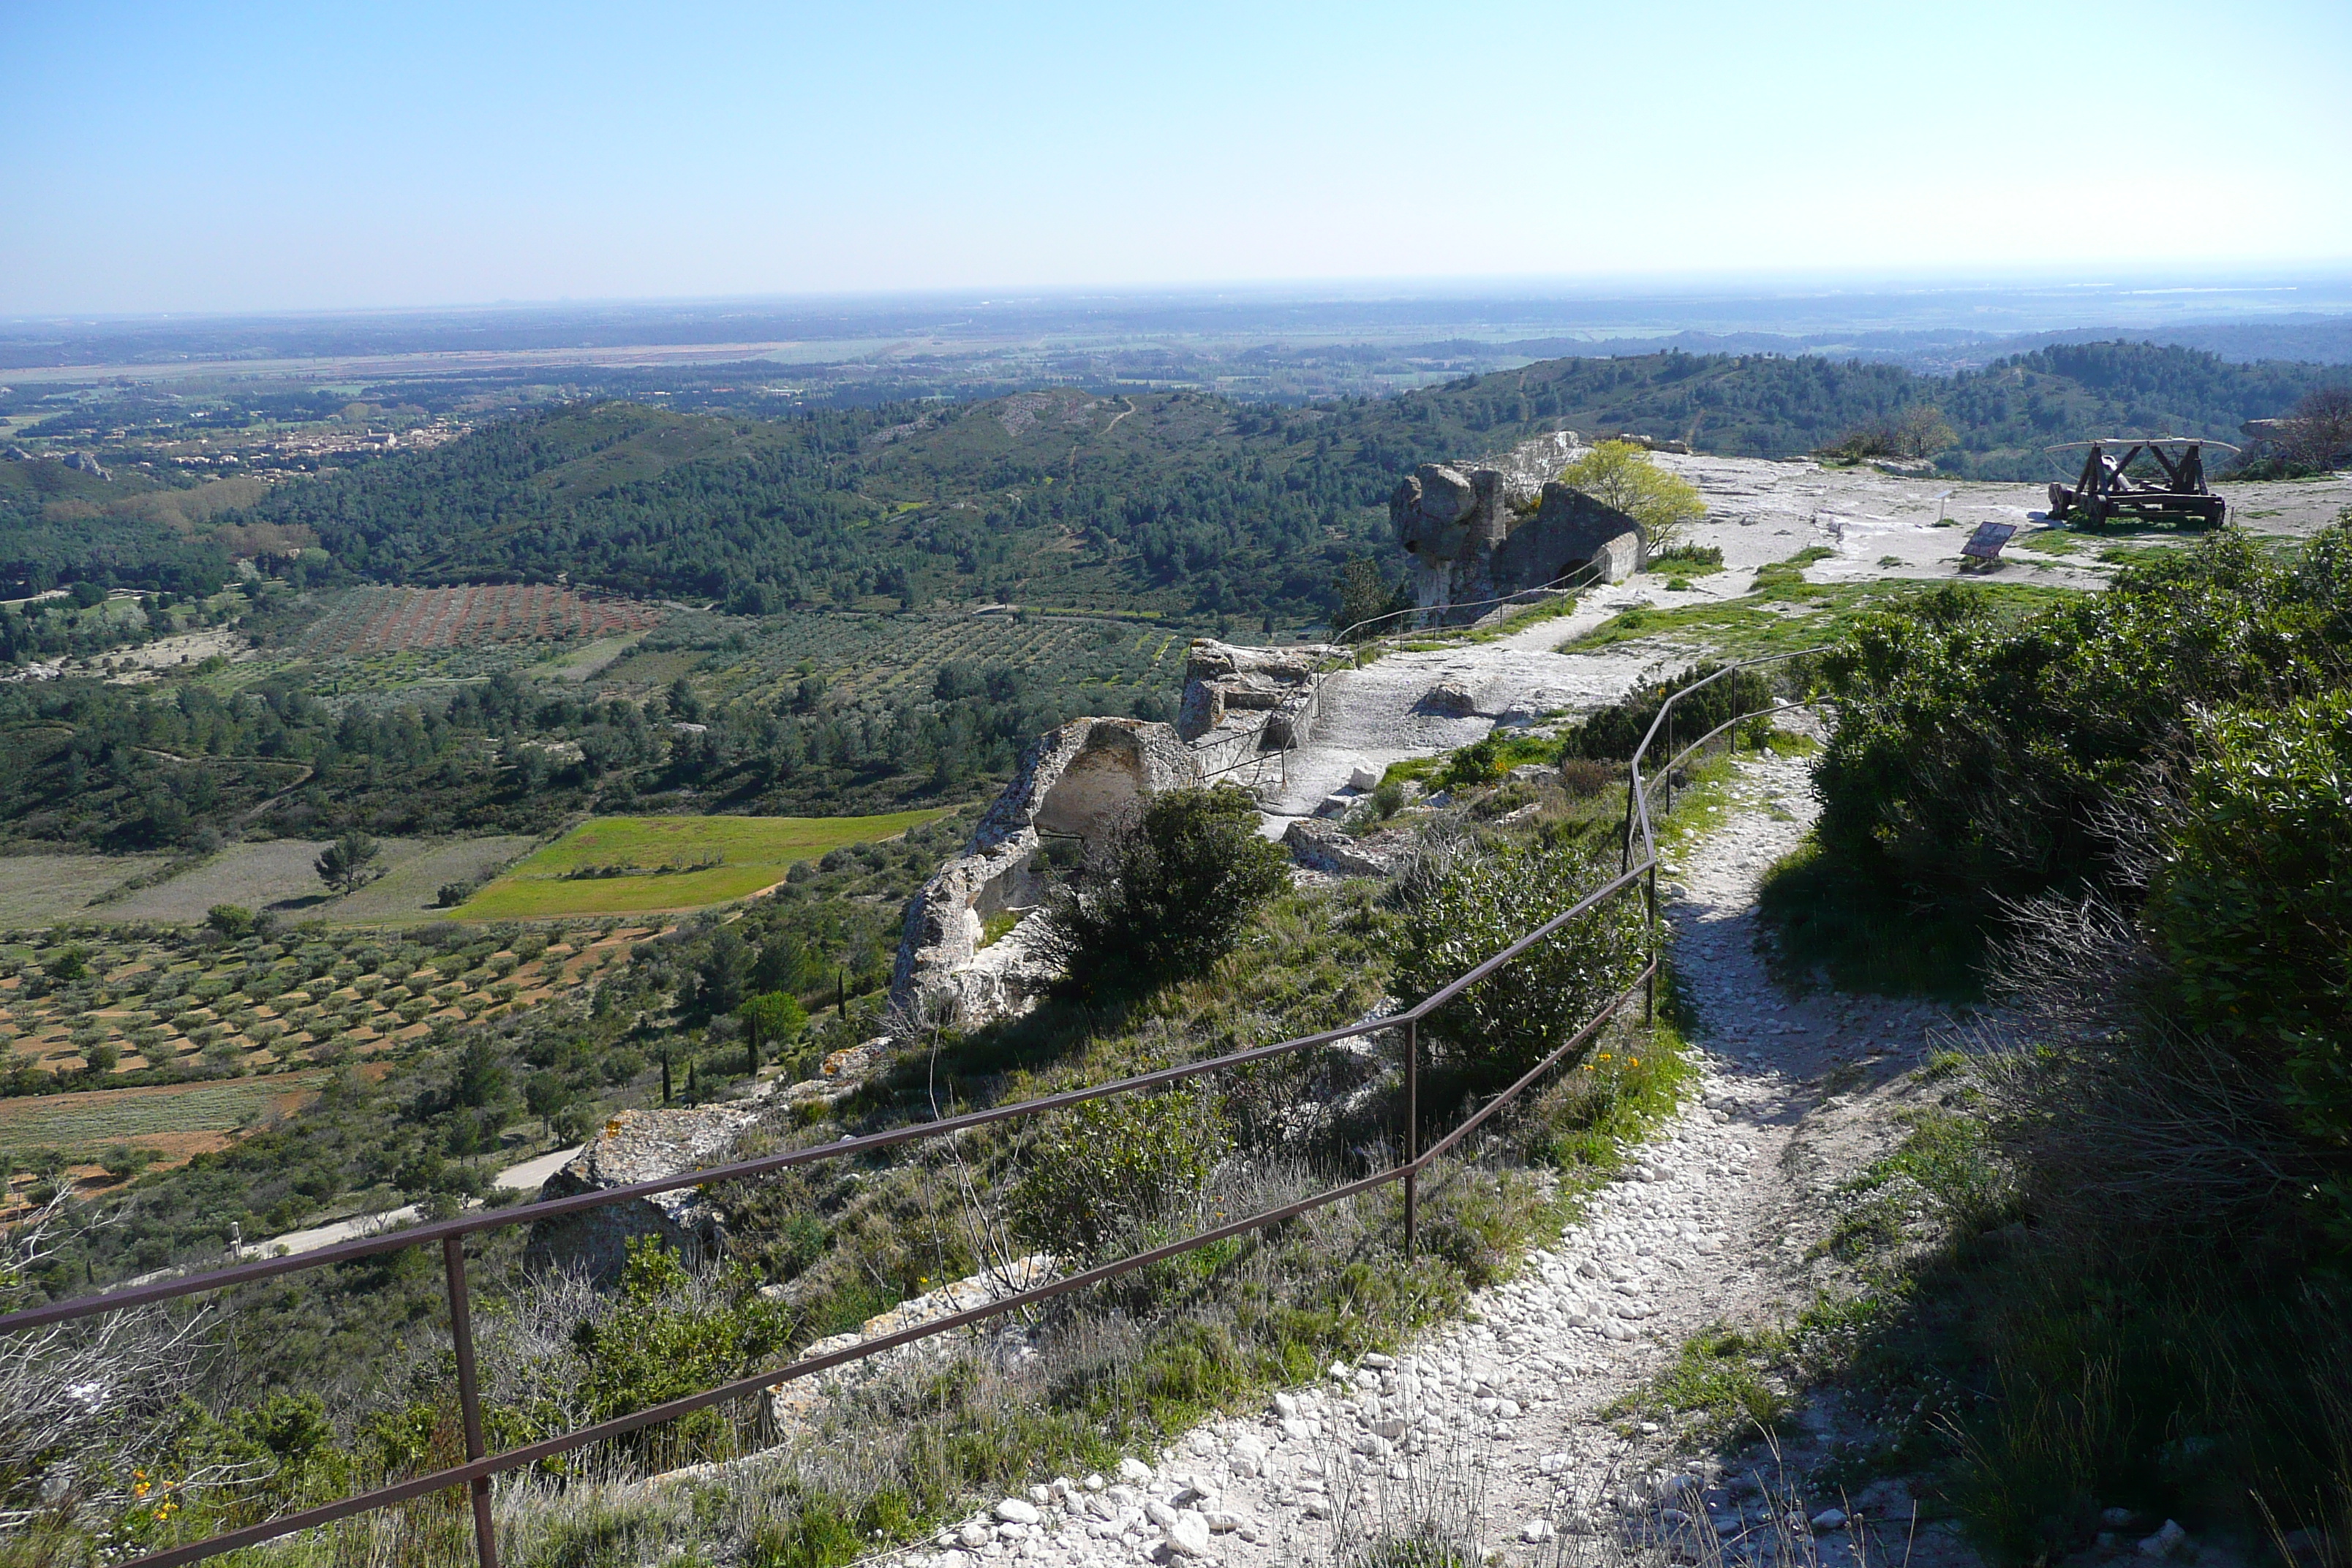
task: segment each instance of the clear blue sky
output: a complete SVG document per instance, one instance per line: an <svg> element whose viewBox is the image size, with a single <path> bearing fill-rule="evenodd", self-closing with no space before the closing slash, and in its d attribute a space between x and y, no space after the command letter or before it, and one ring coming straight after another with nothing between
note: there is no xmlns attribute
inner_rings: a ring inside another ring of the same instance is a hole
<svg viewBox="0 0 2352 1568"><path fill-rule="evenodd" d="M2352 259L2352 4L2345 0L1988 4L1246 4L689 5L48 5L0 0L0 313L259 310L601 298L1383 279L1622 279L1673 274L2189 271ZM2090 58L2147 85L2144 98L2078 88Z"/></svg>

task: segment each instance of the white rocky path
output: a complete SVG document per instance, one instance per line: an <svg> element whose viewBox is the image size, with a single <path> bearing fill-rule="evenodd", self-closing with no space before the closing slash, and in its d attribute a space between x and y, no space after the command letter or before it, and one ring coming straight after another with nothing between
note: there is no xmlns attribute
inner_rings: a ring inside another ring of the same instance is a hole
<svg viewBox="0 0 2352 1568"><path fill-rule="evenodd" d="M1549 712L1583 712L1624 695L1655 655L1559 654L1559 645L1598 626L1628 606L1652 601L1656 586L1638 579L1587 593L1571 616L1548 619L1487 643L1432 651L1390 653L1360 669L1340 669L1324 678L1310 739L1286 756L1283 787L1266 807L1276 837L1285 819L1310 815L1324 798L1347 784L1356 765L1378 767L1474 743L1502 723L1532 723ZM1472 698L1467 705L1431 702L1432 690L1449 683Z"/></svg>
<svg viewBox="0 0 2352 1568"><path fill-rule="evenodd" d="M1584 1218L1531 1258L1518 1276L1477 1296L1474 1319L1433 1331L1402 1356L1333 1366L1322 1383L1277 1394L1259 1415L1208 1423L1161 1454L1127 1460L1118 1474L1044 1481L910 1554L925 1568L973 1568L1000 1559L1075 1568L1195 1558L1252 1567L1328 1558L1336 1497L1350 1487L1400 1486L1434 1468L1479 1476L1487 1549L1516 1563L1551 1560L1550 1534L1600 1523L1594 1514L1658 1503L1661 1485L1691 1484L1682 1507L1703 1505L1727 1536L1761 1518L1763 1498L1703 1466L1685 1477L1654 1429L1625 1435L1600 1412L1655 1377L1690 1335L1715 1322L1772 1322L1802 1297L1805 1242L1825 1226L1818 1194L1888 1142L1885 1101L1945 1016L1936 1008L1851 998L1789 999L1768 979L1753 946L1754 898L1762 869L1797 845L1815 812L1802 762L1776 758L1745 762L1724 800L1724 826L1688 847L1671 891L1677 973L1700 1021L1698 1091L1621 1180L1594 1196ZM1968 1554L1947 1531L1916 1542L1915 1560L1950 1563ZM1909 1514L1898 1493L1885 1489L1849 1507L1886 1514ZM1836 1563L1843 1549L1824 1532L1822 1561ZM1878 1089L1832 1092L1875 1078Z"/></svg>

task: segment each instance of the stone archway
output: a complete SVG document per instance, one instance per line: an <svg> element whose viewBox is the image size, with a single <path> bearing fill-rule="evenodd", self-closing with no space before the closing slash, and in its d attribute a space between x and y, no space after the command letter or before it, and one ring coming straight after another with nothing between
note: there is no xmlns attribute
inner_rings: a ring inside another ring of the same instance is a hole
<svg viewBox="0 0 2352 1568"><path fill-rule="evenodd" d="M1089 850L1128 809L1153 789L1142 747L1134 730L1097 723L1041 800L1031 824L1041 837L1079 838Z"/></svg>

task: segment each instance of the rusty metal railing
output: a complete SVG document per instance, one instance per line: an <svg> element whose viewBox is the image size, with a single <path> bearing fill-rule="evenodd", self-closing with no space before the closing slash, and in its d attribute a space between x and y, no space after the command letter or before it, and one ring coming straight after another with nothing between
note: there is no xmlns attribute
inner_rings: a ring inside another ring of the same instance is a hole
<svg viewBox="0 0 2352 1568"><path fill-rule="evenodd" d="M1394 1014L1322 1032L1040 1098L601 1191L460 1216L318 1249L24 1310L0 1316L0 1334L141 1307L420 1246L440 1245L450 1314L467 1462L127 1561L118 1568L173 1568L454 1489L468 1493L480 1568L498 1568L498 1548L491 1511L490 1478L913 1342L965 1328L1392 1184L1403 1188L1402 1242L1409 1252L1416 1246L1419 1176L1589 1041L1639 993L1646 1023L1654 1019L1660 960L1655 846L1640 762L1676 700L1733 670L1790 657L1785 655L1733 667L1670 696L1628 771L1628 851L1620 875L1415 1005ZM916 1326L728 1382L644 1410L493 1454L486 1451L463 1244L472 1235L711 1184L747 1180L814 1162L845 1159L1163 1086L1401 1027L1405 1034L1403 1156L1389 1167L1306 1198ZM1421 1025L1435 1012L1608 900L1637 887L1643 891L1649 952L1629 984L1519 1079L1428 1148L1421 1148L1418 1099ZM1728 724L1685 748L1677 762Z"/></svg>

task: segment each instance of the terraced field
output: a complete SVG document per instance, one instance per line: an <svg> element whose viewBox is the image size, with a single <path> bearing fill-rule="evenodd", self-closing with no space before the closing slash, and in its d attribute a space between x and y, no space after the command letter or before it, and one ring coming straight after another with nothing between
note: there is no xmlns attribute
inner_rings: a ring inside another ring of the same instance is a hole
<svg viewBox="0 0 2352 1568"><path fill-rule="evenodd" d="M857 701L903 701L930 698L940 666L1008 667L1037 690L1080 689L1087 696L1080 711L1126 711L1135 689L1147 687L1172 696L1181 684L1185 648L1192 631L1155 622L1034 614L1024 621L1008 613L898 616L794 614L768 616L739 640L740 646L705 654L696 678L723 698L747 697L772 702L789 699L804 676L821 677L830 691ZM604 672L605 680L656 689L682 672L669 666L651 668L660 654L647 651L623 660Z"/></svg>
<svg viewBox="0 0 2352 1568"><path fill-rule="evenodd" d="M0 1078L26 1103L52 1100L42 1088L107 1090L110 1084L168 1084L178 1079L280 1078L321 1064L366 1059L428 1032L434 1023L494 1016L587 984L656 925L606 922L571 931L480 937L463 946L420 943L390 931L316 928L226 941L208 931L85 927L0 938ZM0 1148L26 1140L53 1143L38 1125L0 1118ZM21 1100L8 1097L0 1107L17 1116Z"/></svg>

